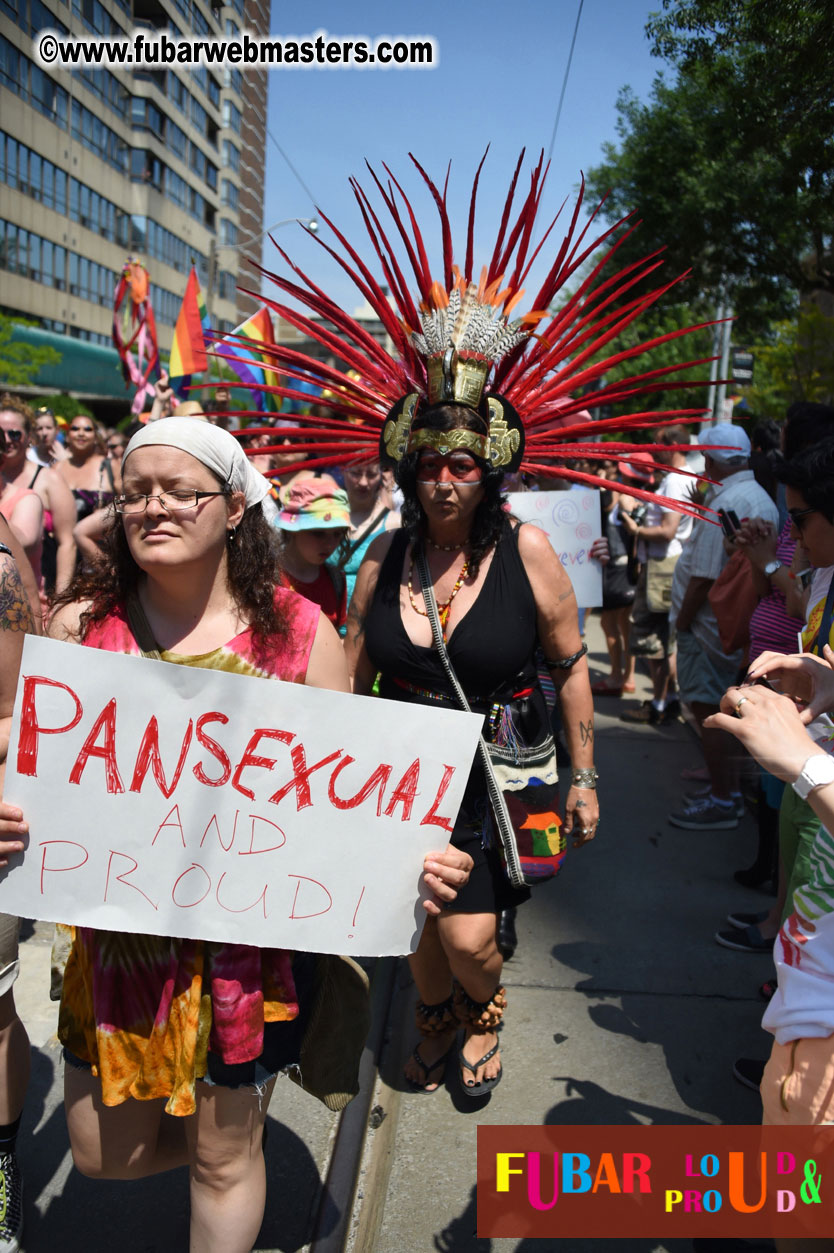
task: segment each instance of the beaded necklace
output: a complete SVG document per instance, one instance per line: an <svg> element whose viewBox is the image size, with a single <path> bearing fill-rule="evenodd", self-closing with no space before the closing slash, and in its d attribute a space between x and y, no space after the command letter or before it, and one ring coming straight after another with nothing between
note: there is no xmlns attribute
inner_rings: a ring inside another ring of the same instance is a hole
<svg viewBox="0 0 834 1253"><path fill-rule="evenodd" d="M426 541L431 548L437 551L452 552L460 551L465 547L465 543L444 545L436 543L427 536Z"/></svg>
<svg viewBox="0 0 834 1253"><path fill-rule="evenodd" d="M437 602L437 608L444 641L446 637L446 629L452 604L468 573L469 565L468 558L465 558L461 569L450 596L446 602ZM425 608L420 608L416 602L413 587L414 557L412 552L408 580L408 592L411 605L415 612L421 616L429 617Z"/></svg>

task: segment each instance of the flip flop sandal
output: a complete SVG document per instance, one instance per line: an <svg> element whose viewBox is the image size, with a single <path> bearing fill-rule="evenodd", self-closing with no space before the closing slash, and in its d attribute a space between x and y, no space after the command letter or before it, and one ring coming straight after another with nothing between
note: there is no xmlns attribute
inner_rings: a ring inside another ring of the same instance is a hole
<svg viewBox="0 0 834 1253"><path fill-rule="evenodd" d="M442 1072L436 1088L429 1088L425 1085L434 1082L429 1076L440 1067L445 1067L455 1046L454 1042L449 1047L446 1052L431 1065L427 1065L418 1052L419 1043L415 1048L412 1054L412 1059L420 1068L423 1073L423 1082L418 1082L405 1075L403 1076L411 1091L430 1095L439 1090L443 1077Z"/></svg>
<svg viewBox="0 0 834 1253"><path fill-rule="evenodd" d="M460 1086L464 1095L473 1099L488 1095L499 1083L503 1074L503 1068L499 1068L497 1075L488 1079L484 1079L479 1083L470 1085L465 1081L462 1072L460 1076ZM500 1041L475 1063L470 1063L464 1056L462 1048L458 1049L458 1059L461 1070L469 1070L474 1075L480 1067L486 1064L496 1053L500 1046Z"/></svg>

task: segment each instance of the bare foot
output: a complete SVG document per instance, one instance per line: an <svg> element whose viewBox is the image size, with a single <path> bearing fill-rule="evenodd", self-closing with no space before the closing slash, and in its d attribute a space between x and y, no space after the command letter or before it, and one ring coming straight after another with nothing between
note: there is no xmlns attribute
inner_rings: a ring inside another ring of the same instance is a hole
<svg viewBox="0 0 834 1253"><path fill-rule="evenodd" d="M498 1036L494 1031L476 1032L467 1027L467 1035L463 1045L462 1052L467 1062L474 1065L498 1044ZM474 1073L470 1069L461 1068L462 1083L468 1087L475 1086L483 1081L495 1078L501 1070L500 1052L496 1051L483 1066L478 1066Z"/></svg>
<svg viewBox="0 0 834 1253"><path fill-rule="evenodd" d="M411 1086L430 1093L438 1089L443 1078L443 1071L448 1053L454 1042L457 1030L453 1028L440 1034L421 1038L404 1068L404 1077Z"/></svg>

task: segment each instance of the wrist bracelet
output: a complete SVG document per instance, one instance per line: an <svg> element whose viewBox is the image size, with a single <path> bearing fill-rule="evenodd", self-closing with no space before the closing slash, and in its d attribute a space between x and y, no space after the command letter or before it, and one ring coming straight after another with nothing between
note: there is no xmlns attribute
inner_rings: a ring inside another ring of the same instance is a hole
<svg viewBox="0 0 834 1253"><path fill-rule="evenodd" d="M597 781L599 777L598 773L594 767L589 768L578 768L572 770L571 779L571 785L575 787L595 790Z"/></svg>

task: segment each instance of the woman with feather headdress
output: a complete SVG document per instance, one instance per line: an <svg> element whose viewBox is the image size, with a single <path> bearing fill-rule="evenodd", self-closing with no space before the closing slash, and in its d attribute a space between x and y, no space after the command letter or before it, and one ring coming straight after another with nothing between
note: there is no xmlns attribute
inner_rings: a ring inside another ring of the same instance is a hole
<svg viewBox="0 0 834 1253"><path fill-rule="evenodd" d="M370 171L385 207L383 216L355 179L352 184L383 279L322 213L317 217L336 234L336 246L315 239L353 280L382 323L391 352L281 254L299 280L266 274L292 303L267 301L275 312L343 364L328 367L297 350L278 346L270 351L289 382L276 393L293 401L311 377L325 378L330 418L298 419L296 448L320 469L380 459L393 470L404 499L401 528L374 539L360 570L349 614L346 647L356 693L369 692L377 677L383 698L460 706L439 652L441 630L451 663L472 708L484 716L484 737L507 746L538 744L549 725L536 670L536 651L541 646L560 695L573 771L562 819L554 802L535 815L533 837L557 864L570 836L577 847L593 839L598 827L592 700L573 590L544 533L507 515L501 496L503 476L518 470L593 486L611 486L590 471L574 469L577 459L627 461L655 446L597 442L601 434L702 417L702 408L641 412L589 424L580 391L616 366L675 334L616 352L611 343L677 280L645 292L640 289L661 262L655 255L612 274L605 273L619 246L616 226L586 243L595 214L580 226L581 197L529 312L510 320L556 219L534 245L533 232L547 170L540 158L516 217L512 211L523 155L515 170L491 258L478 276L474 269L475 175L462 265L454 261L446 193L414 162L437 207L441 228L441 272L435 279L413 207L390 170L387 183ZM430 920L410 961L419 996L417 1023L421 1038L406 1067L406 1079L416 1090L435 1091L462 1027L455 1065L466 1097L487 1096L502 1077L497 1035L506 1003L496 938L496 912L530 894L509 886L492 830L484 771L474 766L450 842L473 856L474 870L452 907ZM667 366L600 387L594 403L631 402L636 394L705 384L678 377L688 366ZM623 493L654 499L650 491L618 484ZM393 247L382 216L389 217L401 247ZM556 298L574 278L576 289L556 308ZM418 293L415 300L403 271L412 268ZM440 626L428 625L434 599ZM589 260L602 244L605 255Z"/></svg>

